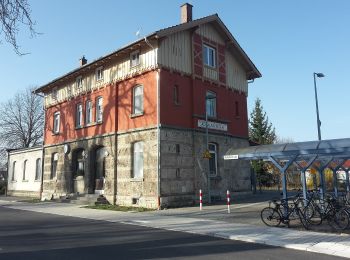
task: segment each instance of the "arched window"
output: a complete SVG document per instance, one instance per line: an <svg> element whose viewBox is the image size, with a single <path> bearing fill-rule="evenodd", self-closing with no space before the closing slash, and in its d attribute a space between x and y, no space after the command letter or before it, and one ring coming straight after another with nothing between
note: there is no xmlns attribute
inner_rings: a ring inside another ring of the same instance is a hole
<svg viewBox="0 0 350 260"><path fill-rule="evenodd" d="M41 158L38 158L36 161L36 167L35 176L35 180L40 180L41 178L42 167L41 162Z"/></svg>
<svg viewBox="0 0 350 260"><path fill-rule="evenodd" d="M25 160L23 164L23 180L26 180L26 178L27 164L28 160Z"/></svg>
<svg viewBox="0 0 350 260"><path fill-rule="evenodd" d="M143 87L144 86L140 85L133 88L133 114L142 114L143 112Z"/></svg>
<svg viewBox="0 0 350 260"><path fill-rule="evenodd" d="M103 120L103 96L102 98L101 96L96 99L96 121L97 123L101 123Z"/></svg>
<svg viewBox="0 0 350 260"><path fill-rule="evenodd" d="M210 176L217 176L217 145L214 143L209 143L208 146L211 157L209 160L209 168Z"/></svg>
<svg viewBox="0 0 350 260"><path fill-rule="evenodd" d="M73 165L75 172L74 170L73 176L75 177L80 176L84 176L85 170L85 159L86 155L85 150L80 148L74 152L74 165Z"/></svg>
<svg viewBox="0 0 350 260"><path fill-rule="evenodd" d="M14 161L12 167L12 179L10 180L15 181L15 177L16 167L16 161Z"/></svg>
<svg viewBox="0 0 350 260"><path fill-rule="evenodd" d="M56 177L57 173L58 156L58 153L53 153L51 159L51 173L50 178L52 179Z"/></svg>

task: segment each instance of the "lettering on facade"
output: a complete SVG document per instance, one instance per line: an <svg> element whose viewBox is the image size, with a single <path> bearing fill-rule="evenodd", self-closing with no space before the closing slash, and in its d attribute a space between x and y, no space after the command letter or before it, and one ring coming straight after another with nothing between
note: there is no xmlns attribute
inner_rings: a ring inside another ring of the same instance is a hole
<svg viewBox="0 0 350 260"><path fill-rule="evenodd" d="M208 121L208 129L218 130L223 131L227 131L227 124L220 123L216 122ZM204 120L198 120L198 127L202 128L206 128L206 121Z"/></svg>

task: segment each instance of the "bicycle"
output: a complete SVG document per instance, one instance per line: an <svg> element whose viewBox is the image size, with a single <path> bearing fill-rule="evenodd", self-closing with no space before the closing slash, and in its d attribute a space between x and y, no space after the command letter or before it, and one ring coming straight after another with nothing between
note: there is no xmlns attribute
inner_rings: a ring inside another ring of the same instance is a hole
<svg viewBox="0 0 350 260"><path fill-rule="evenodd" d="M287 202L287 201L283 199L279 203L276 199L269 202L269 207L263 208L260 214L262 220L265 225L270 226L276 227L283 223L289 227L290 225L291 216L297 216L299 219L302 225L305 229L308 229L309 225L307 221L303 212L303 201L298 198L292 200L290 207ZM273 204L273 206L270 205Z"/></svg>

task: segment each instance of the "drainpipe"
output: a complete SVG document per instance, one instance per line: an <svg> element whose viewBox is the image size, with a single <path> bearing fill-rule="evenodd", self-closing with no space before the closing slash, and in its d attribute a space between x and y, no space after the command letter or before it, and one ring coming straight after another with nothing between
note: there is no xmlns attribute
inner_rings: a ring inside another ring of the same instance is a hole
<svg viewBox="0 0 350 260"><path fill-rule="evenodd" d="M44 171L44 158L45 154L44 150L45 138L45 131L46 117L46 113L45 104L43 104L44 116L43 133L42 151L41 166L41 177L40 192L39 190L40 196L40 200L42 200L43 187ZM35 91L32 92L32 93L44 99L44 103L45 101L45 96L43 95L38 94L40 93L35 93Z"/></svg>
<svg viewBox="0 0 350 260"><path fill-rule="evenodd" d="M160 197L161 199L160 184L160 167L161 157L160 148L161 150L160 143L160 75L159 70L157 64L157 58L155 49L151 44L145 36L144 38L145 42L148 46L152 48L154 55L154 65L156 73L156 80L157 110L157 184L158 210L162 209L161 208L161 204Z"/></svg>

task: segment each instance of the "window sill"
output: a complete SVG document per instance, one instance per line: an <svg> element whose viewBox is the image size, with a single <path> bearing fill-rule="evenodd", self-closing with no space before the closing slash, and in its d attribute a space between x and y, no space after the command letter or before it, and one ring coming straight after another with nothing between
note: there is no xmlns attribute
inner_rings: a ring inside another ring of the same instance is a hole
<svg viewBox="0 0 350 260"><path fill-rule="evenodd" d="M52 136L57 136L61 133L57 132L58 133L53 132L52 131Z"/></svg>
<svg viewBox="0 0 350 260"><path fill-rule="evenodd" d="M236 118L237 120L241 118L240 116L235 116L235 120Z"/></svg>
<svg viewBox="0 0 350 260"><path fill-rule="evenodd" d="M129 181L134 182L143 182L144 180L144 178L131 178L131 180Z"/></svg>
<svg viewBox="0 0 350 260"><path fill-rule="evenodd" d="M29 180L22 180L22 182L29 182Z"/></svg>
<svg viewBox="0 0 350 260"><path fill-rule="evenodd" d="M220 180L223 178L221 176L215 175L211 175L209 176L211 180Z"/></svg>
<svg viewBox="0 0 350 260"><path fill-rule="evenodd" d="M209 65L205 64L203 64L204 67L212 70L217 71L217 66L213 67Z"/></svg>
<svg viewBox="0 0 350 260"><path fill-rule="evenodd" d="M141 65L140 61L139 63L134 65L130 65L130 70L135 69L136 69L141 66Z"/></svg>
<svg viewBox="0 0 350 260"><path fill-rule="evenodd" d="M38 180L34 180L34 182L41 182L41 180L39 178Z"/></svg>
<svg viewBox="0 0 350 260"><path fill-rule="evenodd" d="M144 115L144 112L140 112L142 113L131 114L130 117L131 118L139 117Z"/></svg>
<svg viewBox="0 0 350 260"><path fill-rule="evenodd" d="M181 105L180 103L176 103L175 101L174 106L180 107L178 106L182 106Z"/></svg>
<svg viewBox="0 0 350 260"><path fill-rule="evenodd" d="M16 180L11 180L11 183L16 183L18 181Z"/></svg>
<svg viewBox="0 0 350 260"><path fill-rule="evenodd" d="M77 126L76 125L75 130L79 130L85 128L82 126Z"/></svg>
<svg viewBox="0 0 350 260"><path fill-rule="evenodd" d="M97 83L102 83L103 82L103 78L99 78L101 79L96 79L96 83L99 84Z"/></svg>

